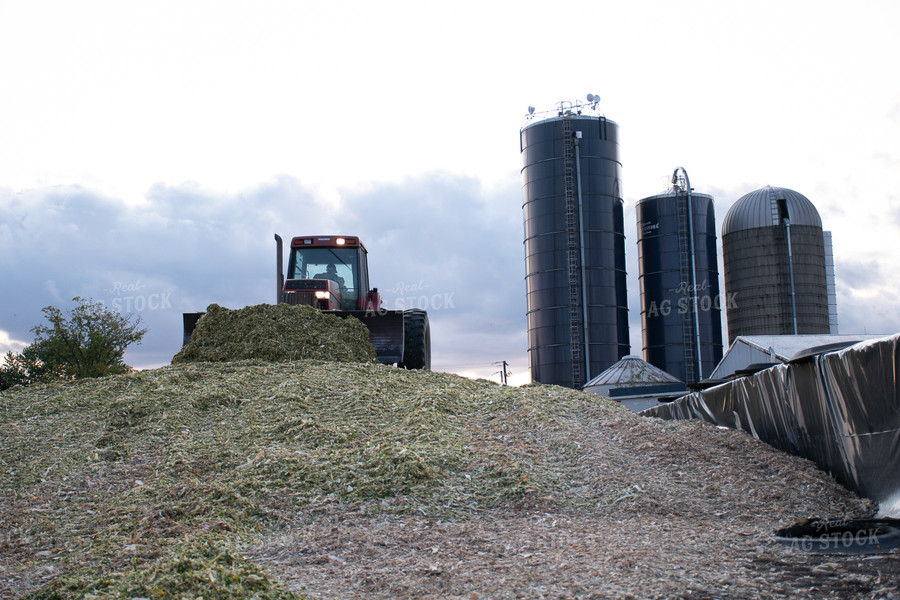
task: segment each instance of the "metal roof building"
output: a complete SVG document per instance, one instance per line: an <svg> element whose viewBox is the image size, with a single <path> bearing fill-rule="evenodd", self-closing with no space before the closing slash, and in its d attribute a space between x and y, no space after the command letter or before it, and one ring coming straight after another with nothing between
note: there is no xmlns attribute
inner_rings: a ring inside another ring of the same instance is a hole
<svg viewBox="0 0 900 600"><path fill-rule="evenodd" d="M832 335L828 334L819 334L815 335L761 335L737 337L711 375L711 379L726 379L738 372L745 370L752 365L757 365L788 362L793 357L800 353L816 347L839 343L851 343L884 337L883 334Z"/></svg>
<svg viewBox="0 0 900 600"><path fill-rule="evenodd" d="M602 372L585 385L583 390L605 396L617 401L625 407L635 412L651 408L686 394L687 389L682 382L672 375L636 356L628 355Z"/></svg>

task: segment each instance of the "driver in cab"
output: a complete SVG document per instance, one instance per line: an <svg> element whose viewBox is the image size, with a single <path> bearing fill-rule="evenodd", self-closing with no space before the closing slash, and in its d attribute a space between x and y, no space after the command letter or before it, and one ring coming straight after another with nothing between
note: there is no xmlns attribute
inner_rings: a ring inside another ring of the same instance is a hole
<svg viewBox="0 0 900 600"><path fill-rule="evenodd" d="M313 277L316 279L328 279L338 283L342 290L345 286L344 279L337 274L335 264L328 264L326 268L326 272L317 274Z"/></svg>

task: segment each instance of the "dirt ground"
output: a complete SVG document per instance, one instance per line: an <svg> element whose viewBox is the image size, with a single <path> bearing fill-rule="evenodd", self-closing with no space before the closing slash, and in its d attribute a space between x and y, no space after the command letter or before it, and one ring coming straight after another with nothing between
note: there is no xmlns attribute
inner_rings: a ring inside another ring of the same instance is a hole
<svg viewBox="0 0 900 600"><path fill-rule="evenodd" d="M525 598L729 598L900 598L900 555L812 555L772 541L772 531L781 524L756 515L639 514L625 500L621 507L586 516L534 509L485 512L465 521L451 522L383 514L326 512L300 520L282 535L247 549L248 556L274 573L295 592L306 592L310 598L458 598L470 600Z"/></svg>
<svg viewBox="0 0 900 600"><path fill-rule="evenodd" d="M396 514L401 498L369 504L348 512L345 507L325 506L297 517L284 532L246 549L248 557L269 569L293 591L306 593L311 598L458 598L470 600L525 598L682 598L686 599L805 598L900 598L900 553L869 555L810 554L775 542L774 531L810 517L846 518L872 516L873 504L848 492L810 462L781 453L741 432L719 429L698 422L676 423L625 416L608 420L602 428L576 428L581 450L577 466L570 466L566 476L581 482L585 488L612 480L629 482L614 498L595 507L566 507L565 498L543 497L509 508L472 511L461 518L441 519Z"/></svg>

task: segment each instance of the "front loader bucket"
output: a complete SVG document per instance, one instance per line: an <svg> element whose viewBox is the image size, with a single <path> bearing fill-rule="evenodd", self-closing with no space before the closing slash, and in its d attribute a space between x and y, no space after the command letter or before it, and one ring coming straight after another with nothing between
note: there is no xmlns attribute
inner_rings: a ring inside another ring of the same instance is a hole
<svg viewBox="0 0 900 600"><path fill-rule="evenodd" d="M404 336L403 311L343 311L335 314L342 316L353 316L365 324L369 330L371 340L375 348L379 363L392 364L401 362L403 358Z"/></svg>
<svg viewBox="0 0 900 600"><path fill-rule="evenodd" d="M183 313L183 346L188 344L198 321L206 312L197 312L195 313Z"/></svg>

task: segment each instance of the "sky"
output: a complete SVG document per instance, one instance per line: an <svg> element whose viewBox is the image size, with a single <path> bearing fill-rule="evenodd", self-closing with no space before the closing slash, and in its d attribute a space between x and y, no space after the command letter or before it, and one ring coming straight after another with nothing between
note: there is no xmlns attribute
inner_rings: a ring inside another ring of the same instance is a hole
<svg viewBox="0 0 900 600"><path fill-rule="evenodd" d="M511 383L529 382L525 304L521 163L518 134L530 104L540 110L599 94L600 112L620 126L632 354L642 353L634 206L638 200L664 191L675 167L685 167L695 190L715 197L718 224L738 197L766 185L788 187L808 196L833 234L840 333L900 332L900 258L891 243L900 235L900 98L896 36L900 4L888 1L845 3L799 2L436 2L394 1L272 2L14 2L0 0L0 352L19 350L34 339L30 329L43 321L42 306L72 307L75 295L92 299L139 318L149 330L141 345L128 349L125 362L143 369L167 364L180 347L183 312L201 311L212 302L231 308L275 301L274 235L358 234L368 249L371 278L390 309L414 304L430 311L434 369L499 381L499 362L508 362Z"/></svg>

